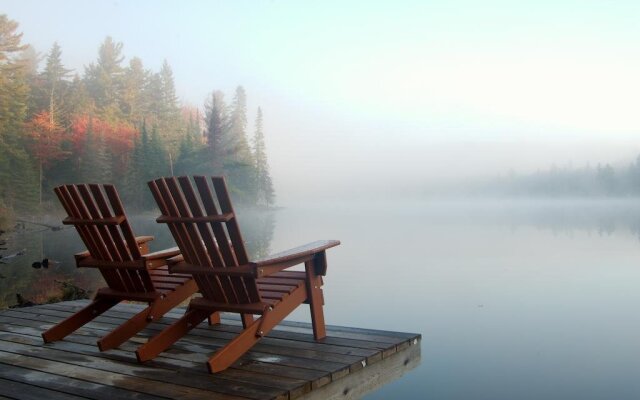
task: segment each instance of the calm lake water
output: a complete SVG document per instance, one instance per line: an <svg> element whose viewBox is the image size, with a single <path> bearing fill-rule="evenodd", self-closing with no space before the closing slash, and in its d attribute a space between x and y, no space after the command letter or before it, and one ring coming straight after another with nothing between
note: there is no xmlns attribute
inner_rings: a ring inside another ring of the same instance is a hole
<svg viewBox="0 0 640 400"><path fill-rule="evenodd" d="M329 270L325 281L326 321L331 324L422 333L422 364L366 398L371 399L408 398L430 399L639 399L640 391L640 202L630 201L495 201L476 202L448 201L415 201L359 204L341 203L295 206L268 213L238 212L243 231L252 254L263 255L318 239L341 239L342 245L328 252ZM18 232L8 237L12 250L26 248L26 254L0 266L0 307L15 304L15 293L40 301L60 290L55 282L72 278L80 287L93 289L102 285L95 272L75 270L71 254L83 248L72 229L60 231ZM156 248L173 245L167 229L154 223L155 213L134 218L135 233L156 235ZM30 268L31 262L46 257L59 262L46 270ZM307 308L296 310L292 319L309 321Z"/></svg>

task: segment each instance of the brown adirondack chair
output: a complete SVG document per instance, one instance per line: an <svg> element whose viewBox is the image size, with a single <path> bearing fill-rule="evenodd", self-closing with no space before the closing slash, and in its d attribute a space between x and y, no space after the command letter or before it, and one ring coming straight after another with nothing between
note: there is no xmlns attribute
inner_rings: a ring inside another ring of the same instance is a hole
<svg viewBox="0 0 640 400"><path fill-rule="evenodd" d="M90 304L42 334L45 343L60 340L115 305L124 300L146 302L150 305L97 342L99 349L103 351L117 347L142 329L152 321L160 318L168 311L187 299L198 290L190 274L170 274L166 262L167 258L178 255L180 250L175 248L149 253L148 242L154 240L152 236L135 237L128 221L114 185L83 184L58 186L54 190L68 215L63 224L74 225L88 250L75 255L77 267L97 268L109 286L98 290L93 300Z"/></svg>
<svg viewBox="0 0 640 400"><path fill-rule="evenodd" d="M193 275L203 297L192 299L184 316L136 350L138 361L146 361L155 357L208 317L210 325L219 322L220 312L241 313L244 330L212 356L207 363L210 373L222 371L232 364L289 314L302 303L310 304L314 336L317 341L326 336L323 312L322 277L326 272L326 249L339 245L340 241L317 241L258 261L250 262L247 255L224 179L220 177L210 178L216 191L212 191L205 176L195 176L196 192L189 177L170 177L150 181L149 185L162 214L156 222L167 223L182 253L168 262L172 272L189 273ZM302 263L306 266L304 271L283 271L288 268ZM259 315L255 321L253 315Z"/></svg>

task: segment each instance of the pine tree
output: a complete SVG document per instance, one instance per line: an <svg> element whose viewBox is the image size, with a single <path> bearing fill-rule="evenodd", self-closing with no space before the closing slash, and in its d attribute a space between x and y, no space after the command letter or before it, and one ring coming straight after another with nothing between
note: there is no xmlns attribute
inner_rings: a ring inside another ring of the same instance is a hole
<svg viewBox="0 0 640 400"><path fill-rule="evenodd" d="M209 161L211 172L216 175L224 175L224 160L226 155L226 151L224 147L224 142L226 131L226 107L223 98L223 93L216 91L211 95L211 100L206 109L205 119L207 128L206 133Z"/></svg>
<svg viewBox="0 0 640 400"><path fill-rule="evenodd" d="M163 141L166 146L167 153L173 160L178 152L179 143L186 129L186 125L180 113L172 70L166 58L158 74L160 94L159 117L156 122L156 126Z"/></svg>
<svg viewBox="0 0 640 400"><path fill-rule="evenodd" d="M100 47L97 63L91 63L85 72L85 77L88 89L95 102L99 116L107 120L112 122L121 118L122 114L119 103L121 98L123 69L121 65L124 58L121 53L123 45L121 42L116 43L109 35Z"/></svg>
<svg viewBox="0 0 640 400"><path fill-rule="evenodd" d="M159 74L161 85L161 92L162 106L161 113L164 119L168 121L177 120L179 116L180 110L178 106L178 99L176 93L174 79L172 70L167 60L165 58Z"/></svg>
<svg viewBox="0 0 640 400"><path fill-rule="evenodd" d="M175 175L207 174L206 170L202 169L202 153L203 147L201 137L199 119L198 115L194 118L193 113L190 113L187 126L187 130L180 143L179 152L175 165Z"/></svg>
<svg viewBox="0 0 640 400"><path fill-rule="evenodd" d="M130 61L128 67L124 70L123 77L121 105L121 110L125 119L129 122L137 126L142 122L149 109L149 103L145 91L149 77L149 72L144 69L141 58L133 57Z"/></svg>
<svg viewBox="0 0 640 400"><path fill-rule="evenodd" d="M111 179L111 165L104 138L103 132L96 132L93 125L93 120L90 118L87 128L83 151L83 155L81 167L82 182L99 183L108 183Z"/></svg>
<svg viewBox="0 0 640 400"><path fill-rule="evenodd" d="M255 171L254 168L255 162L248 142L246 130L247 122L246 92L242 86L238 86L236 90L231 109L228 128L223 141L223 147L225 151L224 169L229 179L229 186L236 196L236 199L243 202L251 202L252 198L255 197L253 192Z"/></svg>
<svg viewBox="0 0 640 400"><path fill-rule="evenodd" d="M70 122L68 112L64 106L64 101L65 93L68 88L68 80L71 70L65 68L62 63L61 56L62 52L60 46L55 41L46 59L46 64L41 76L43 80L46 97L47 107L51 119L50 124L57 124L64 127L68 127Z"/></svg>
<svg viewBox="0 0 640 400"><path fill-rule="evenodd" d="M263 129L263 116L261 108L258 109L255 125L255 132L253 144L254 145L255 169L256 204L260 206L264 206L268 207L273 205L275 195L269 170L266 152Z"/></svg>
<svg viewBox="0 0 640 400"><path fill-rule="evenodd" d="M65 102L69 115L94 115L96 111L95 101L90 94L87 88L86 83L77 73L71 81L66 95Z"/></svg>
<svg viewBox="0 0 640 400"><path fill-rule="evenodd" d="M14 21L8 19L6 15L0 15L0 186L0 207L2 200L7 207L27 209L35 205L38 198L37 194L38 180L34 170L32 161L26 150L26 142L23 136L28 107L30 90L27 78L30 72L29 66L23 57L23 52L29 46L21 44L22 33L17 33L18 24Z"/></svg>

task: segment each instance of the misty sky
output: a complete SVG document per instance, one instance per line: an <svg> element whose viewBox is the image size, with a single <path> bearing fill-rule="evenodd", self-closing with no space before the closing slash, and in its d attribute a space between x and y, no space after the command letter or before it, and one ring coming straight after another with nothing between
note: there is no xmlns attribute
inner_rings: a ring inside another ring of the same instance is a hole
<svg viewBox="0 0 640 400"><path fill-rule="evenodd" d="M622 163L640 153L637 136L640 126L640 1L418 1L414 2L248 1L61 1L0 0L0 11L19 23L24 39L44 55L57 40L63 51L63 63L80 73L97 58L97 48L107 35L124 43L125 57L139 56L148 68L158 70L165 57L173 68L178 93L183 101L200 107L213 89L225 90L229 101L236 84L246 87L252 114L257 106L263 107L272 173L280 199L305 188L308 192L385 186L390 179L400 188L420 189L430 183L503 173L510 169L525 172L555 164L581 166L588 161Z"/></svg>

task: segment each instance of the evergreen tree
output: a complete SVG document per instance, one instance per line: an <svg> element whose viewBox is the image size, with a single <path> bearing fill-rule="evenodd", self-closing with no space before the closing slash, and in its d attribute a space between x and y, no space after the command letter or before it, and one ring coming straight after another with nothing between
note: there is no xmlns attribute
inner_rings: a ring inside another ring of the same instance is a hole
<svg viewBox="0 0 640 400"><path fill-rule="evenodd" d="M31 159L27 153L23 127L26 120L30 91L27 79L30 69L21 54L28 46L21 44L22 33L17 33L18 24L14 21L8 19L6 15L0 15L0 186L0 207L2 201L7 207L28 209L36 204L37 198L38 179Z"/></svg>
<svg viewBox="0 0 640 400"><path fill-rule="evenodd" d="M166 176L170 175L166 150L158 131L157 126L154 125L152 129L147 152L147 169L149 173L147 176L147 180L155 179L162 176Z"/></svg>
<svg viewBox="0 0 640 400"><path fill-rule="evenodd" d="M178 99L176 93L172 69L165 58L159 74L161 86L161 96L162 102L160 111L163 118L161 119L168 121L176 121L179 117L180 110L178 106Z"/></svg>
<svg viewBox="0 0 640 400"><path fill-rule="evenodd" d="M130 61L128 67L124 70L123 79L121 105L121 110L125 119L131 123L137 126L142 123L144 117L148 112L149 106L145 91L149 77L149 72L144 69L141 58L133 57Z"/></svg>
<svg viewBox="0 0 640 400"><path fill-rule="evenodd" d="M208 153L208 158L211 171L214 175L224 175L224 160L226 153L224 147L224 139L226 131L226 107L223 98L222 92L216 91L211 96L211 100L206 109L205 119L207 128L206 134Z"/></svg>
<svg viewBox="0 0 640 400"><path fill-rule="evenodd" d="M229 178L230 187L236 194L238 200L246 202L250 202L255 196L253 192L255 171L254 167L255 163L247 138L246 125L247 127L246 94L243 86L238 86L236 90L232 106L228 130L223 147L226 149L226 158L224 162L224 166L226 173Z"/></svg>
<svg viewBox="0 0 640 400"><path fill-rule="evenodd" d="M111 181L111 164L105 143L103 134L100 132L95 132L92 119L90 119L87 129L85 138L81 168L82 182L99 183L106 183Z"/></svg>
<svg viewBox="0 0 640 400"><path fill-rule="evenodd" d="M175 175L181 175L204 174L208 173L202 167L202 159L203 147L201 139L200 127L198 115L194 118L193 113L190 113L189 120L187 126L187 130L180 143L179 152L175 165Z"/></svg>
<svg viewBox="0 0 640 400"><path fill-rule="evenodd" d="M274 203L275 193L273 187L268 165L263 130L263 115L260 107L258 110L255 125L254 145L255 169L255 177L256 205L271 207Z"/></svg>
<svg viewBox="0 0 640 400"><path fill-rule="evenodd" d="M166 146L167 152L174 159L178 151L179 143L186 128L185 124L181 116L177 98L172 70L166 58L158 74L158 81L160 93L159 95L160 103L158 104L159 110L159 116L155 123L161 137Z"/></svg>
<svg viewBox="0 0 640 400"><path fill-rule="evenodd" d="M149 141L145 121L143 121L140 131L140 135L134 139L134 145L131 158L129 172L126 177L125 184L125 195L127 202L133 209L140 210L144 209L145 200L146 200L144 187L146 186L145 177L146 179L146 163L145 150L148 146Z"/></svg>
<svg viewBox="0 0 640 400"><path fill-rule="evenodd" d="M45 67L41 75L44 85L46 96L48 113L51 119L50 123L59 125L65 127L69 126L69 119L68 110L65 110L64 101L65 93L68 88L68 80L71 70L64 68L61 58L62 50L56 41L54 43L47 57Z"/></svg>
<svg viewBox="0 0 640 400"><path fill-rule="evenodd" d="M65 101L66 107L70 116L79 115L92 115L96 113L96 108L94 99L91 96L87 88L86 83L77 73L70 82Z"/></svg>
<svg viewBox="0 0 640 400"><path fill-rule="evenodd" d="M90 64L85 73L85 77L88 89L95 102L99 115L105 119L112 122L121 118L122 114L119 103L121 98L123 69L121 65L124 58L121 53L123 45L121 42L116 43L109 35L100 47L97 63Z"/></svg>

